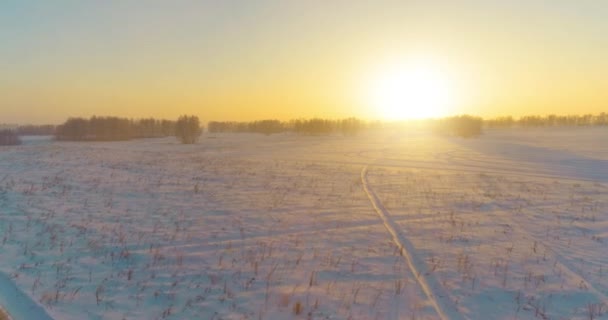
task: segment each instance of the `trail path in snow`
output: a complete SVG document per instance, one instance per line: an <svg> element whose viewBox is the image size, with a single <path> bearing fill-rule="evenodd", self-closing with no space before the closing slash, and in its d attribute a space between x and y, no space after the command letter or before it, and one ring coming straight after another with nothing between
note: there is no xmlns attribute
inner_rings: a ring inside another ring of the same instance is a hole
<svg viewBox="0 0 608 320"><path fill-rule="evenodd" d="M364 151L344 155L354 159L365 159L369 161L361 171L361 177L362 185L375 210L378 214L397 245L420 287L428 298L441 319L465 319L464 315L460 313L443 287L436 278L426 270L425 262L418 257L414 247L402 229L386 209L368 181L367 174L368 169L373 166L384 167L398 167L412 169L426 169L465 172L477 172L503 174L536 178L577 181L603 181L604 175L597 176L593 179L585 172L577 172L571 162L576 164L579 156L572 154L563 155L558 151L552 153L561 161L553 161L548 169L540 166L538 161L546 158L534 159L529 162L519 161L520 166L513 167L508 154L500 148L488 154L486 149L479 153L466 146L446 153L434 152L434 159L430 161L421 161L417 159L408 159L405 154L384 151L380 157L376 154L368 154ZM555 248L545 241L536 236L516 219L509 218L510 225L517 226L523 234L537 243L547 248L556 261L556 265L567 274L569 278L577 279L602 302L608 301L606 294L597 288L582 274ZM525 148L528 153L533 151L537 152L541 148L515 145L508 145L506 150ZM597 167L606 161L600 160L586 160ZM568 158L566 163L560 158ZM547 151L542 147L543 152Z"/></svg>
<svg viewBox="0 0 608 320"><path fill-rule="evenodd" d="M432 274L426 270L424 261L421 261L415 254L415 249L403 233L396 222L392 219L389 213L371 187L367 178L368 165L363 168L361 172L361 177L362 185L373 207L383 221L384 225L391 235L395 243L399 248L401 254L404 258L415 279L435 309L439 317L444 320L455 319L465 319L449 299L449 296L444 292L442 287Z"/></svg>

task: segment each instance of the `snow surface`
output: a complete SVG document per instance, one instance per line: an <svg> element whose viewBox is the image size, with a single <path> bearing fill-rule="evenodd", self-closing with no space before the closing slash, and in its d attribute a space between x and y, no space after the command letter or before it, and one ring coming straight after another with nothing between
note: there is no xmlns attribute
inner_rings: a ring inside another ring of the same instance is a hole
<svg viewBox="0 0 608 320"><path fill-rule="evenodd" d="M197 145L181 145L171 138L97 143L57 142L47 138L26 138L22 146L0 147L0 303L16 319L513 319L608 319L608 130L601 128L493 130L474 140L436 136L419 130L368 132L355 137L234 134L206 134Z"/></svg>

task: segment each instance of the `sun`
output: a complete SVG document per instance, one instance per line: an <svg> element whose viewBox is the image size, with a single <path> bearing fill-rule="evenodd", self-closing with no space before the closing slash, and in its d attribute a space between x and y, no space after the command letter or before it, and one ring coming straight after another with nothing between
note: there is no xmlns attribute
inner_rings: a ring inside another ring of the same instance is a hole
<svg viewBox="0 0 608 320"><path fill-rule="evenodd" d="M379 117L390 120L421 119L439 117L446 115L453 99L452 87L447 74L440 66L431 63L416 61L418 62L396 63L385 67L378 71L372 78L369 90L369 103Z"/></svg>

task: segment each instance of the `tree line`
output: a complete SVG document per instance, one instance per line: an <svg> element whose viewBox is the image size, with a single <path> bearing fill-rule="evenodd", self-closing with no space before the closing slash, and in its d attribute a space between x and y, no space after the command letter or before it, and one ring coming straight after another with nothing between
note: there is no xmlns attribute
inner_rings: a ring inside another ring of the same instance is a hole
<svg viewBox="0 0 608 320"><path fill-rule="evenodd" d="M100 117L94 116L88 119L84 118L70 118L62 124L56 127L55 132L55 136L57 140L72 141L108 141L127 140L137 138L145 138L164 137L174 135L176 122L169 120L159 120L152 118L136 120L116 117Z"/></svg>
<svg viewBox="0 0 608 320"><path fill-rule="evenodd" d="M603 112L599 114L569 115L547 115L543 116L537 115L524 116L516 119L510 116L496 118L484 120L484 124L489 128L525 127L536 127L559 126L608 126L608 113Z"/></svg>
<svg viewBox="0 0 608 320"><path fill-rule="evenodd" d="M22 136L25 135L39 136L42 135L54 135L56 127L57 126L48 124L49 125L22 125L17 127L16 130L17 134Z"/></svg>
<svg viewBox="0 0 608 320"><path fill-rule="evenodd" d="M17 126L7 129L0 129L0 145L13 145L20 144L19 135L54 135L57 140L70 141L108 141L175 136L184 144L196 143L204 129L198 117L183 115L175 121L171 120L148 118L134 120L125 118L113 117L70 118L61 125L33 125ZM434 131L439 133L467 137L473 137L481 134L484 128L571 126L608 126L608 113L599 114L569 115L524 116L517 119L510 116L488 119L467 115L462 115L430 120ZM325 135L339 133L346 135L355 135L365 129L382 127L380 122L365 122L356 118L349 118L337 120L314 118L283 121L271 119L246 122L221 121L212 121L208 123L208 131L212 133L230 132L237 133L257 133L269 135L277 133L288 132L305 135Z"/></svg>
<svg viewBox="0 0 608 320"><path fill-rule="evenodd" d="M7 129L4 129L0 130L0 145L8 146L13 145L20 145L21 143L19 136L15 130Z"/></svg>
<svg viewBox="0 0 608 320"><path fill-rule="evenodd" d="M312 119L298 119L284 122L272 119L247 122L242 122L226 121L228 122L213 121L209 122L207 128L210 133L220 133L224 132L239 133L259 133L268 135L276 133L291 132L308 135L325 135L335 133L341 133L345 135L354 135L367 127L367 124L361 120L356 118L351 118L336 120L314 118Z"/></svg>
<svg viewBox="0 0 608 320"><path fill-rule="evenodd" d="M88 119L84 118L70 118L65 122L55 128L54 133L56 140L65 141L114 141L127 140L139 138L157 138L161 137L176 136L183 144L191 144L197 141L202 132L202 128L198 117L184 115L179 117L177 121L162 119L147 118L135 120L131 119L115 117L102 117L94 116Z"/></svg>

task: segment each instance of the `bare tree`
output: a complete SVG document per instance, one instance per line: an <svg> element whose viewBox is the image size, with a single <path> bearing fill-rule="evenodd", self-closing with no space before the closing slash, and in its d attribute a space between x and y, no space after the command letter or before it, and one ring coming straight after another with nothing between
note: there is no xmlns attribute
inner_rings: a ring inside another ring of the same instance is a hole
<svg viewBox="0 0 608 320"><path fill-rule="evenodd" d="M190 116L184 115L180 116L175 125L175 133L177 138L184 144L193 144L197 141L200 136L202 132L199 119L197 116Z"/></svg>

